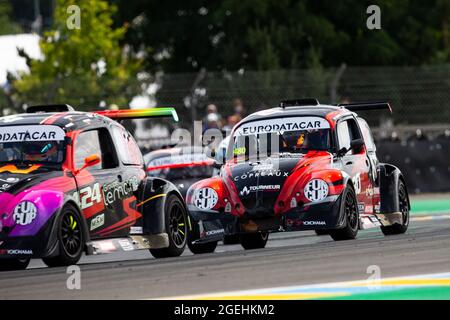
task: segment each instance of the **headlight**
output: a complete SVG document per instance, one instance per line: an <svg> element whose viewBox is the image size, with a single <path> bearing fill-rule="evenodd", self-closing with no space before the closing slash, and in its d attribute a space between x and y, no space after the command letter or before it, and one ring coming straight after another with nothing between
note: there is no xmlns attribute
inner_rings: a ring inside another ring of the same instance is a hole
<svg viewBox="0 0 450 320"><path fill-rule="evenodd" d="M193 202L196 207L202 210L209 210L211 209L217 204L218 200L218 196L217 192L213 189L208 187L204 188L202 188L195 191L194 193Z"/></svg>
<svg viewBox="0 0 450 320"><path fill-rule="evenodd" d="M14 209L13 218L17 225L27 225L32 223L37 216L37 209L34 203L29 201L23 201L18 204Z"/></svg>
<svg viewBox="0 0 450 320"><path fill-rule="evenodd" d="M324 180L320 179L313 179L308 182L304 189L304 194L307 199L312 202L315 202L323 200L328 194L329 190L328 185Z"/></svg>

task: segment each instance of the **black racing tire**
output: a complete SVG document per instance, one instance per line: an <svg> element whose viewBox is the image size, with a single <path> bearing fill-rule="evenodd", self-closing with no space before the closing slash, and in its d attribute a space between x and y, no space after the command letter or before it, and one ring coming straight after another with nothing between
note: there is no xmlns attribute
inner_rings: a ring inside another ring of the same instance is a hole
<svg viewBox="0 0 450 320"><path fill-rule="evenodd" d="M181 255L184 251L187 241L188 228L187 217L187 213L184 204L176 194L169 194L166 200L165 209L165 225L169 240L169 247L157 249L148 249L154 258L159 258L176 257Z"/></svg>
<svg viewBox="0 0 450 320"><path fill-rule="evenodd" d="M205 243L199 243L195 244L191 242L193 241L188 241L188 246L191 252L195 254L200 254L211 253L215 251L216 247L217 247L218 241L214 241Z"/></svg>
<svg viewBox="0 0 450 320"><path fill-rule="evenodd" d="M240 242L240 240L239 235L225 235L223 240L223 244L226 245L230 245L239 244Z"/></svg>
<svg viewBox="0 0 450 320"><path fill-rule="evenodd" d="M330 231L325 229L317 229L319 230L314 230L317 236L328 235L330 234Z"/></svg>
<svg viewBox="0 0 450 320"><path fill-rule="evenodd" d="M359 227L359 214L356 195L353 189L349 186L347 186L342 195L341 209L341 215L345 215L346 223L345 227L340 229L330 230L329 229L329 233L333 240L338 241L355 239L357 235Z"/></svg>
<svg viewBox="0 0 450 320"><path fill-rule="evenodd" d="M30 260L30 258L22 258L24 259L16 258L13 258L9 259L0 259L0 271L24 270L28 267Z"/></svg>
<svg viewBox="0 0 450 320"><path fill-rule="evenodd" d="M399 208L402 215L402 224L394 224L390 226L380 226L382 233L387 236L389 235L402 234L406 232L408 228L410 219L408 196L405 184L403 181L399 180L398 186Z"/></svg>
<svg viewBox="0 0 450 320"><path fill-rule="evenodd" d="M56 235L58 243L58 254L55 256L41 258L48 267L57 267L73 265L77 264L81 257L85 246L85 242L82 224L82 218L74 206L70 204L66 204L63 208L61 213L58 218L56 228Z"/></svg>
<svg viewBox="0 0 450 320"><path fill-rule="evenodd" d="M240 235L240 240L242 247L246 250L260 249L265 247L268 240L269 234L266 232L260 232L258 233L249 233Z"/></svg>

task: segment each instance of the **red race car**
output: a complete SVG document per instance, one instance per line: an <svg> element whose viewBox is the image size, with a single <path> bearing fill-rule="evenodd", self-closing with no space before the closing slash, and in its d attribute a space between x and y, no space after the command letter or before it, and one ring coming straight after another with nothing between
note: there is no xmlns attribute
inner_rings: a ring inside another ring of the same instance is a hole
<svg viewBox="0 0 450 320"><path fill-rule="evenodd" d="M399 169L392 165L379 162L376 155L376 147L367 122L354 112L361 110L391 109L388 103L373 103L333 105L322 105L315 99L302 99L281 102L280 107L257 112L245 118L233 128L220 176L203 180L191 186L187 193L186 201L193 225L189 245L196 253L213 252L219 240L226 236L239 235L241 244L246 249L265 248L269 233L280 231L314 230L322 234L328 234L335 240L355 239L359 229L379 227L385 235L404 233L408 229L410 204L405 179Z"/></svg>

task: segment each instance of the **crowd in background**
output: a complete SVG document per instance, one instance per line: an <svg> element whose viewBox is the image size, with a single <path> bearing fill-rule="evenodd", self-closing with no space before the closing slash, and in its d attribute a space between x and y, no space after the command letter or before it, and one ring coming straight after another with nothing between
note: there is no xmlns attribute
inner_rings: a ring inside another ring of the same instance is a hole
<svg viewBox="0 0 450 320"><path fill-rule="evenodd" d="M216 105L211 103L206 106L206 114L203 120L203 132L209 129L218 129L223 131L227 135L230 133L232 128L240 121L247 116L246 109L241 99L237 98L232 101L232 113L225 116L223 116Z"/></svg>

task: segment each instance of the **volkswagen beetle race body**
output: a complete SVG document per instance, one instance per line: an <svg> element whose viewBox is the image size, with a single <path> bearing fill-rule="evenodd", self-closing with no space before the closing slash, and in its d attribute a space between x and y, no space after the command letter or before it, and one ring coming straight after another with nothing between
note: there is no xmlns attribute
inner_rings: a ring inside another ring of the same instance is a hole
<svg viewBox="0 0 450 320"><path fill-rule="evenodd" d="M314 98L282 102L280 107L255 113L245 118L233 128L225 162L221 169L220 176L200 181L188 190L186 201L193 223L190 247L197 247L197 253L213 251L217 242L226 236L239 234L242 246L247 249L265 247L269 232L303 230L316 230L318 234L328 234L335 240L354 239L359 229L380 227L385 234L404 233L409 223L409 200L404 178L399 169L392 165L378 162L375 145L368 124L353 111L376 109L391 109L387 103L353 104L336 106L320 105Z"/></svg>
<svg viewBox="0 0 450 320"><path fill-rule="evenodd" d="M29 107L27 113L0 118L0 269L16 269L25 268L31 258L42 258L47 265L54 266L74 264L80 259L82 252L90 254L147 249L156 257L179 256L184 250L188 223L185 204L181 195L173 184L165 180L147 175L140 150L130 133L114 119L161 117L172 117L177 120L176 111L170 108L92 112L76 112L68 105Z"/></svg>

